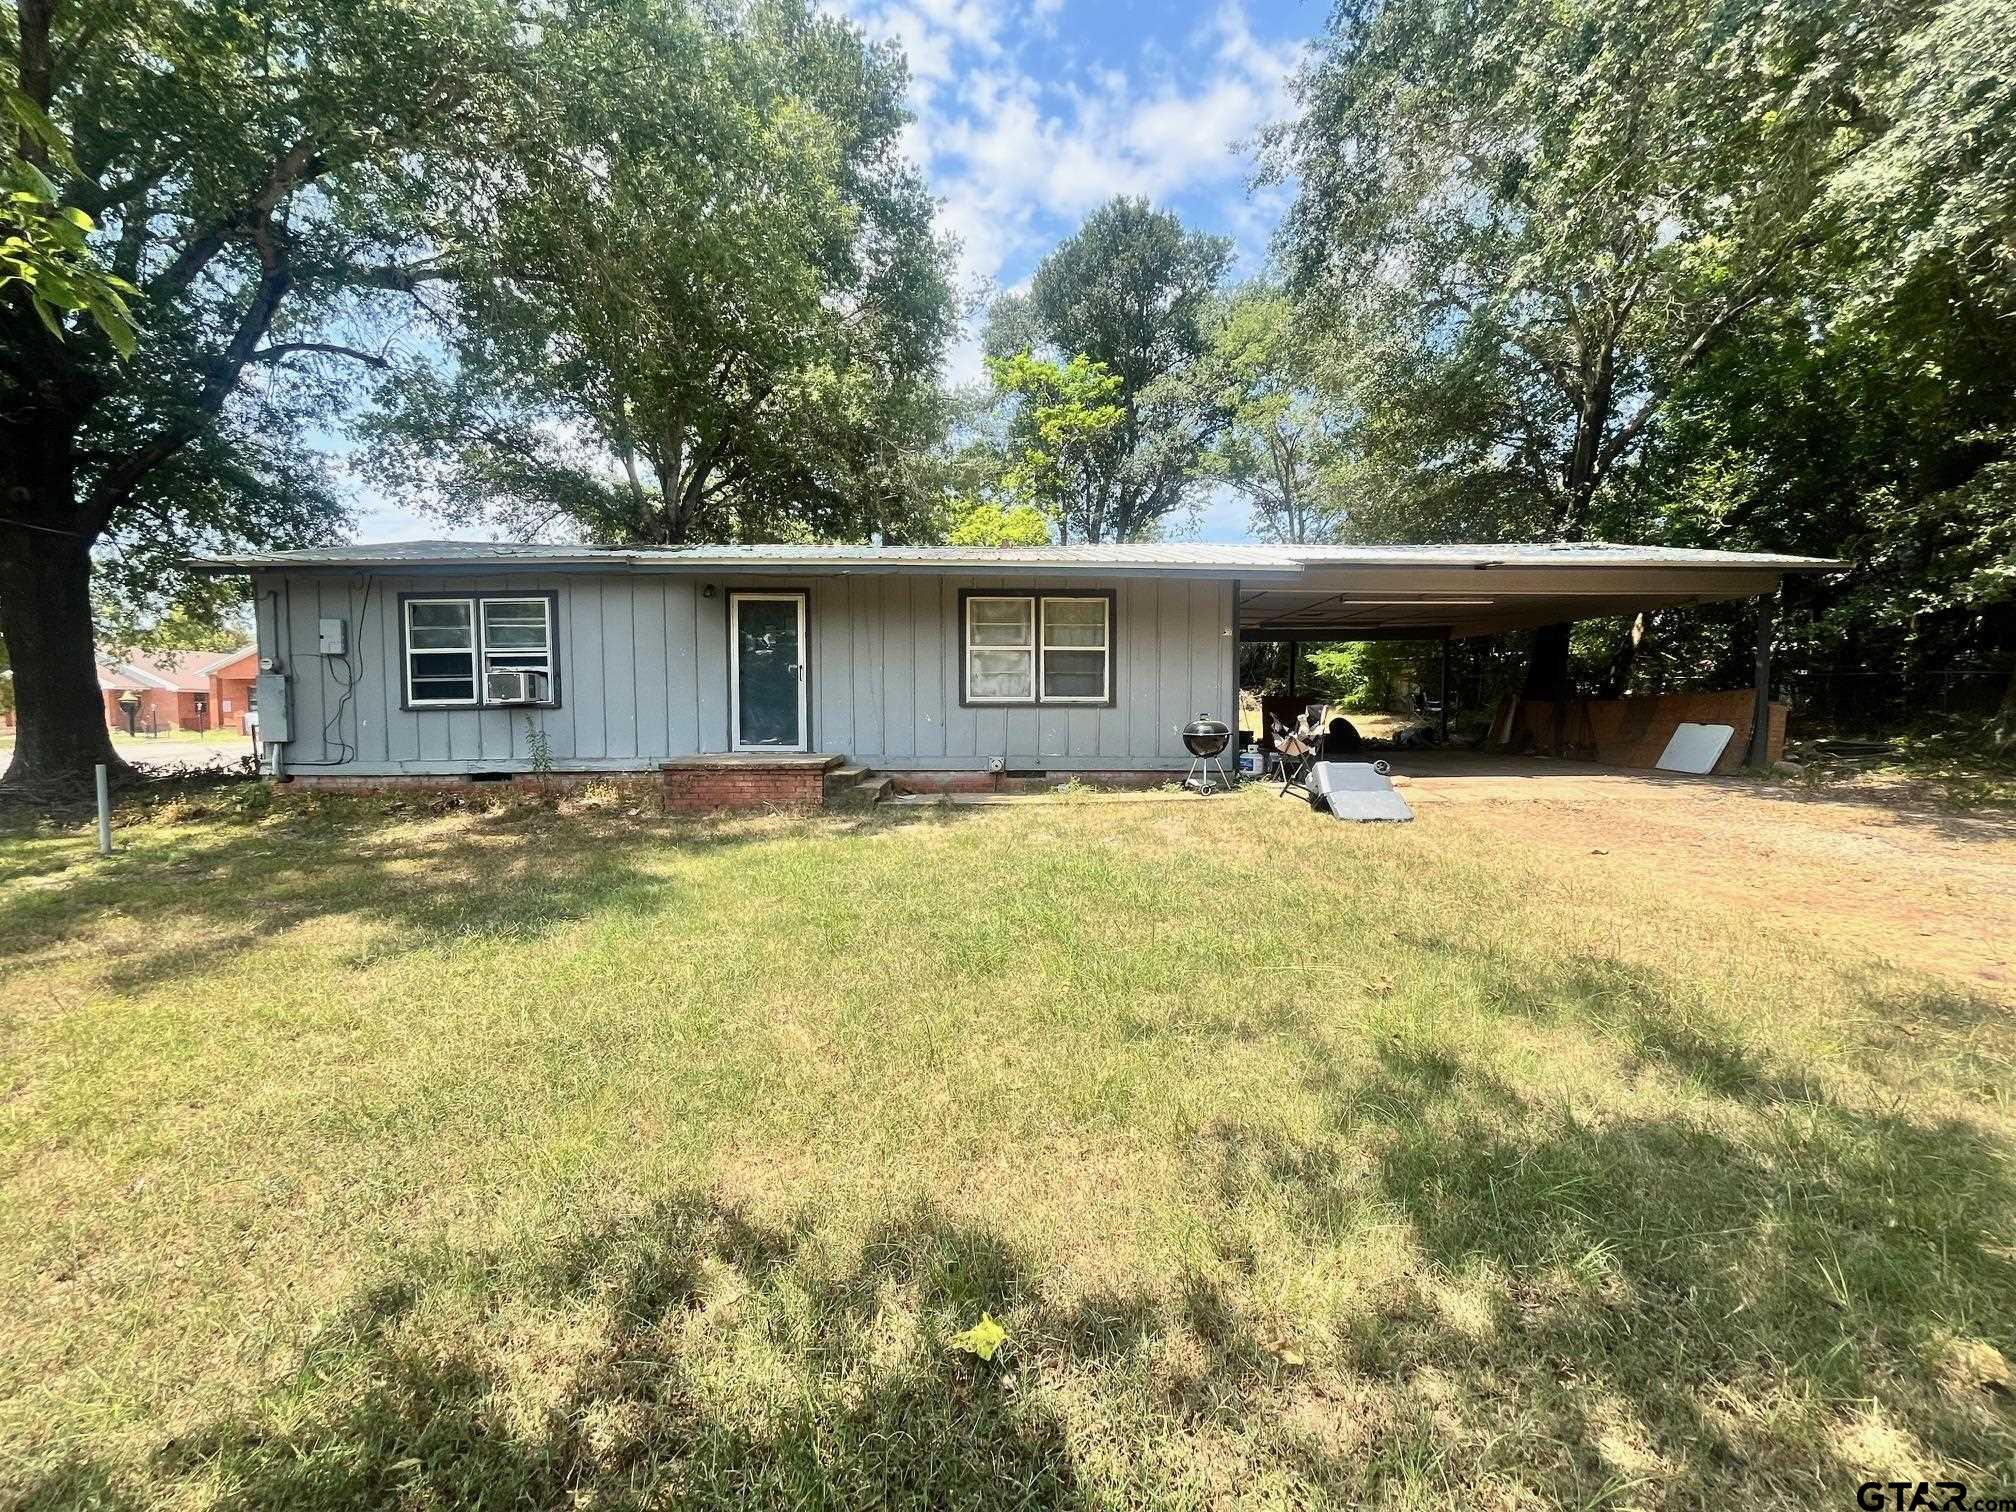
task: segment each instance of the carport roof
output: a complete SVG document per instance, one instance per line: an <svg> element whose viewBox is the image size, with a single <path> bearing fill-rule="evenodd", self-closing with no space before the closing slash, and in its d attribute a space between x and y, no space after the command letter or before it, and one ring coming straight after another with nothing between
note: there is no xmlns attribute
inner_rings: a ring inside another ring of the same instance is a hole
<svg viewBox="0 0 2016 1512"><path fill-rule="evenodd" d="M1301 570L1293 583L1242 581L1239 596L1239 633L1244 640L1449 639L1772 593L1787 574L1834 572L1848 564L1830 559L1678 548L1577 543L1521 546L1292 547Z"/></svg>
<svg viewBox="0 0 2016 1512"><path fill-rule="evenodd" d="M194 569L214 573L302 570L358 573L733 572L827 576L869 574L1004 576L1043 581L1084 576L1230 578L1239 581L1239 634L1245 639L1449 638L1770 593L1785 574L1836 572L1847 565L1833 559L1602 543L1301 546L1168 543L1000 549L908 546L732 545L644 548L453 541L419 541L216 555L193 560Z"/></svg>

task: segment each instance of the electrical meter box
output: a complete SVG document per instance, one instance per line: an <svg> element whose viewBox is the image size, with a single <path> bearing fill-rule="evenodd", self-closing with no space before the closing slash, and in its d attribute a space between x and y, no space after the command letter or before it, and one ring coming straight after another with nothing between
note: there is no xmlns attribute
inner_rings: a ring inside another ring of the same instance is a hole
<svg viewBox="0 0 2016 1512"><path fill-rule="evenodd" d="M289 677L283 673L261 673L255 678L254 695L258 717L258 735L262 744L281 744L290 742Z"/></svg>
<svg viewBox="0 0 2016 1512"><path fill-rule="evenodd" d="M325 656L342 656L347 654L346 623L342 618L320 618L318 632L318 654Z"/></svg>

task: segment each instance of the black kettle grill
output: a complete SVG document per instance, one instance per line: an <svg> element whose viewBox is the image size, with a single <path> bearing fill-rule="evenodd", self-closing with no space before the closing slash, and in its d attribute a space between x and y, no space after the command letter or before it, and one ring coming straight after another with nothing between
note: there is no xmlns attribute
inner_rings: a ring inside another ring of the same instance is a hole
<svg viewBox="0 0 2016 1512"><path fill-rule="evenodd" d="M1193 760L1183 785L1207 796L1214 792L1232 788L1233 782L1222 758L1232 738L1231 727L1201 711L1192 721L1180 727L1178 732ZM1216 766L1215 782L1212 768Z"/></svg>

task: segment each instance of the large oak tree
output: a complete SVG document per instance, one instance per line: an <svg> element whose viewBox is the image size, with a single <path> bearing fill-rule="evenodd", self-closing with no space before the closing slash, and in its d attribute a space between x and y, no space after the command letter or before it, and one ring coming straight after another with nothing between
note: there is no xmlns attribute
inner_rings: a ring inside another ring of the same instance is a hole
<svg viewBox="0 0 2016 1512"><path fill-rule="evenodd" d="M1809 354L1843 377L1874 355L1888 371L1865 391L1885 404L1911 390L1913 369L1961 358L1970 391L1946 410L1959 433L1941 439L1942 466L1903 485L1927 500L1991 472L2009 453L2007 390L1973 334L2007 329L2015 132L2006 8L1985 0L1913 0L1873 8L1844 0L1583 0L1567 6L1536 0L1345 0L1298 86L1302 115L1272 135L1271 169L1299 183L1279 252L1307 312L1333 329L1331 375L1364 425L1353 529L1386 539L1683 538L1698 542L1714 501L1662 498L1630 481L1650 445L1683 412L1696 438L1759 433L1758 395L1799 386ZM1773 511L1769 499L1807 494L1800 477L1754 475L1738 533L1727 515L1708 543L1822 550L1888 533L1895 489L1883 470L1835 536ZM1949 541L1960 509L1992 521L1998 506L1978 489L1924 512L1917 536ZM1548 635L1532 689L1553 693L1565 684L1567 637ZM1734 348L1767 340L1779 368L1763 372ZM2007 547L1974 528L1975 556L2007 566ZM1670 484L1692 466L1668 451L1659 471ZM1701 456L1696 478L1718 477L1716 458ZM1798 446L1791 436L1772 461L1789 466ZM1903 334L1933 311L1925 342Z"/></svg>
<svg viewBox="0 0 2016 1512"><path fill-rule="evenodd" d="M79 780L95 761L120 766L108 743L93 660L93 554L139 581L169 569L178 554L212 541L294 542L328 535L341 516L301 435L336 399L313 367L375 356L352 345L390 271L416 252L416 212L431 164L454 152L507 67L509 14L484 0L261 0L230 6L165 0L19 0L0 42L19 91L70 138L75 162L46 164L63 200L96 220L98 253L128 285L141 336L136 353L122 360L105 328L83 317L49 324L17 289L0 296L0 624L11 658L20 730L8 785Z"/></svg>

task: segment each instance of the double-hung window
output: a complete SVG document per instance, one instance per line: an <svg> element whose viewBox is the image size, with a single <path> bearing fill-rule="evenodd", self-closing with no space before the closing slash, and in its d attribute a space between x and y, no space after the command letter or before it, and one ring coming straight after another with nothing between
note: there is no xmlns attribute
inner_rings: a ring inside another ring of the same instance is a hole
<svg viewBox="0 0 2016 1512"><path fill-rule="evenodd" d="M970 705L1076 704L1105 705L1112 702L1112 595L1103 593L1054 595L970 593L964 597L963 636L965 702Z"/></svg>
<svg viewBox="0 0 2016 1512"><path fill-rule="evenodd" d="M547 594L497 595L442 595L410 595L403 600L402 623L407 706L417 708L448 708L503 704L555 704L557 700L554 598Z"/></svg>
<svg viewBox="0 0 2016 1512"><path fill-rule="evenodd" d="M474 706L478 701L474 600L467 598L412 598L405 601L407 700L413 706Z"/></svg>
<svg viewBox="0 0 2016 1512"><path fill-rule="evenodd" d="M1031 597L984 597L976 595L966 599L967 701L974 704L1027 703L1035 700L1035 624L1034 601Z"/></svg>
<svg viewBox="0 0 2016 1512"><path fill-rule="evenodd" d="M1110 698L1110 598L1098 597L1045 597L1041 599L1040 702L1105 704Z"/></svg>

